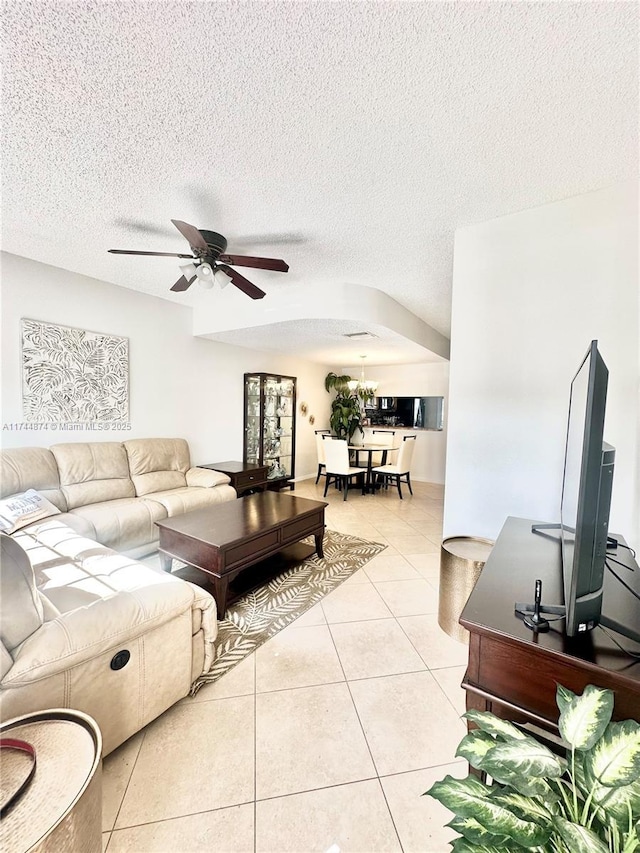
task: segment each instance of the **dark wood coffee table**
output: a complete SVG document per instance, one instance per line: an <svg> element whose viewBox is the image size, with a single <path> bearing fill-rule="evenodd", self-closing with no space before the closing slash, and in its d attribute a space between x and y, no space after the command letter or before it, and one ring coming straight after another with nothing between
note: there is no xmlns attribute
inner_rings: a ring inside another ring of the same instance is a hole
<svg viewBox="0 0 640 853"><path fill-rule="evenodd" d="M161 567L170 572L173 558L205 572L211 585L218 612L218 620L223 618L227 607L229 583L242 571L282 550L286 546L309 536L314 536L316 553L323 558L324 512L327 503L270 491L265 491L156 522L159 529L159 546Z"/></svg>

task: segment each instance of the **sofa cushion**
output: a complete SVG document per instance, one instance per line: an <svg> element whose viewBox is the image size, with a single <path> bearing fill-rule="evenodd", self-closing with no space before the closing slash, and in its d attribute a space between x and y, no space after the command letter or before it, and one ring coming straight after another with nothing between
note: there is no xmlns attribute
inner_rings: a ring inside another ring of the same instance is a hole
<svg viewBox="0 0 640 853"><path fill-rule="evenodd" d="M91 443L70 443L53 445L51 449L58 466L61 487L66 499L69 510L106 501L135 497L135 489L130 477L127 455L122 444L118 442L93 442Z"/></svg>
<svg viewBox="0 0 640 853"><path fill-rule="evenodd" d="M69 562L69 558L60 554L52 547L51 543L44 540L39 534L51 529L60 530L69 530L69 534L74 533L60 521L64 516L57 516L55 520L42 522L19 531L11 537L22 549L26 553L33 570L36 584L39 588L44 578L43 571L51 566Z"/></svg>
<svg viewBox="0 0 640 853"><path fill-rule="evenodd" d="M41 626L44 620L43 606L37 589L33 570L27 554L11 537L1 532L0 539L2 571L0 573L0 636L2 643L9 652L14 649Z"/></svg>
<svg viewBox="0 0 640 853"><path fill-rule="evenodd" d="M52 520L19 532L15 537L32 566L38 590L44 594L43 603L48 600L62 613L125 589L137 588L148 582L155 582L158 571L78 533L57 519Z"/></svg>
<svg viewBox="0 0 640 853"><path fill-rule="evenodd" d="M145 496L151 493L169 490L186 486L186 473L190 467L190 457L188 443L183 439L173 439L154 438L150 439L136 439L125 441L124 446L128 457L130 473L135 487L135 495Z"/></svg>
<svg viewBox="0 0 640 853"><path fill-rule="evenodd" d="M156 492L146 495L146 500L155 501L162 505L169 517L175 516L211 505L235 499L238 495L231 485L221 485L214 488L207 488L187 487L161 492Z"/></svg>
<svg viewBox="0 0 640 853"><path fill-rule="evenodd" d="M36 521L55 515L60 514L60 510L53 504L33 489L29 489L25 492L0 500L0 530L10 534Z"/></svg>
<svg viewBox="0 0 640 853"><path fill-rule="evenodd" d="M150 543L158 540L158 532L154 522L167 517L167 512L161 503L145 499L128 498L90 504L73 509L69 514L77 517L90 524L93 532L90 537L105 545L124 552L139 545Z"/></svg>
<svg viewBox="0 0 640 853"><path fill-rule="evenodd" d="M66 500L61 490L57 464L54 456L49 449L37 447L4 449L0 454L0 496L4 497L32 489L36 490L63 512L67 509Z"/></svg>

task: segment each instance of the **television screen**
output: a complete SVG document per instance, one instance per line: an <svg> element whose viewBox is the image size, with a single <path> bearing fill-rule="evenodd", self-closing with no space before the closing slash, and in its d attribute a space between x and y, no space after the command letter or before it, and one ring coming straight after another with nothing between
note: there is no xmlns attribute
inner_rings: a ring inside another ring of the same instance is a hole
<svg viewBox="0 0 640 853"><path fill-rule="evenodd" d="M613 471L614 449L603 442L608 373L606 366L598 350L597 341L592 342L571 384L561 505L561 540L566 616L566 633L570 636L590 630L597 625L600 619Z"/></svg>

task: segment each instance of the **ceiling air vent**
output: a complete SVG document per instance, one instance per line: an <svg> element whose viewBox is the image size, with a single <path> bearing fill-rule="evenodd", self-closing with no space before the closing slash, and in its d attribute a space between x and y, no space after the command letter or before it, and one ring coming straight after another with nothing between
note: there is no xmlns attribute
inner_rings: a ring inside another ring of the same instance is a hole
<svg viewBox="0 0 640 853"><path fill-rule="evenodd" d="M344 336L351 339L360 340L364 340L375 339L377 336L367 331L361 331L363 332L358 332L346 334Z"/></svg>

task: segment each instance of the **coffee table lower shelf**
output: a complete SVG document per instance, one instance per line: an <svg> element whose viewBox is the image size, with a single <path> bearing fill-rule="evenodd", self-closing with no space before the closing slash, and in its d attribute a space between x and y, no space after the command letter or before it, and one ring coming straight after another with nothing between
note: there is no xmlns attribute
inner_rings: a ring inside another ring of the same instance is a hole
<svg viewBox="0 0 640 853"><path fill-rule="evenodd" d="M316 550L314 546L300 542L285 547L274 555L266 558L241 571L228 581L225 608L227 609L240 598L261 586L277 576L295 567L314 554ZM204 588L214 596L218 605L216 586L216 578L209 573L190 565L186 565L174 570L172 574ZM224 618L224 613L218 608L218 619Z"/></svg>
<svg viewBox="0 0 640 853"><path fill-rule="evenodd" d="M188 564L172 573L207 589L213 596L216 602L218 620L223 619L228 606L239 597L265 581L309 557L316 552L321 559L324 555L322 546L323 532L315 535L315 547L301 543L294 543L287 546L280 546L269 553L245 559L241 565L222 574L217 573L200 565ZM160 547L159 552L162 570L171 572L173 558L186 563L185 557ZM242 583L233 583L242 572Z"/></svg>

